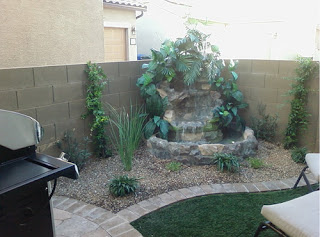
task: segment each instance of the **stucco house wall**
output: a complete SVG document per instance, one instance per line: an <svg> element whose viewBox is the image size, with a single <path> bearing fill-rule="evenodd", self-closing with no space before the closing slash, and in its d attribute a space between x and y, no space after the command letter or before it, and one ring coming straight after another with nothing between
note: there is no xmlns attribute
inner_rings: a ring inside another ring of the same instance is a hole
<svg viewBox="0 0 320 237"><path fill-rule="evenodd" d="M14 1L0 0L0 68L27 67L46 65L55 65L84 63L90 60L100 62L104 60L103 35L103 4L101 0L88 0L84 1L70 0L42 1L22 0Z"/></svg>

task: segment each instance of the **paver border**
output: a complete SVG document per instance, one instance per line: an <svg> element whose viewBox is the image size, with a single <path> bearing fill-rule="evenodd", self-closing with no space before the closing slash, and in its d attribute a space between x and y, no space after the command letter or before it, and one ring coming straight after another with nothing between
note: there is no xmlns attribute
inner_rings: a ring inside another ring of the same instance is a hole
<svg viewBox="0 0 320 237"><path fill-rule="evenodd" d="M133 237L140 237L142 236L130 223L152 212L177 202L196 197L218 194L233 193L254 193L271 191L286 190L292 188L297 178L293 177L287 179L271 181L267 181L252 183L235 183L209 184L184 188L164 193L161 194L142 201L126 208L116 213L113 213L105 209L70 198L62 196L53 196L53 207L57 209L63 210L75 215L78 215L98 225L98 229L102 227L111 237L124 237L128 236ZM310 172L307 176L311 184L318 183ZM307 185L303 180L301 180L298 187Z"/></svg>

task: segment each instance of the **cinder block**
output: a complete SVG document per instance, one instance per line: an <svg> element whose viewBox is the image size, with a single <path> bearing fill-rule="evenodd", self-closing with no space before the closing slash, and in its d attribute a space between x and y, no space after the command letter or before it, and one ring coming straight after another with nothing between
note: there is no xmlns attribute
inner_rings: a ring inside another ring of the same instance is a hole
<svg viewBox="0 0 320 237"><path fill-rule="evenodd" d="M30 109L20 110L18 110L16 112L29 116L37 120L36 111L36 109L34 108Z"/></svg>
<svg viewBox="0 0 320 237"><path fill-rule="evenodd" d="M265 103L276 103L277 101L277 93L278 95L277 89L261 88L253 88L252 91L252 99L254 99L258 101L260 100L264 102Z"/></svg>
<svg viewBox="0 0 320 237"><path fill-rule="evenodd" d="M18 105L19 109L23 109L36 107L41 106L48 105L53 103L53 93L52 86L47 86L49 87L41 87L31 88L20 90L19 89L17 93L18 99Z"/></svg>
<svg viewBox="0 0 320 237"><path fill-rule="evenodd" d="M34 72L35 86L39 86L56 85L66 84L67 82L67 70L66 66L50 66L48 67L38 67L34 68Z"/></svg>
<svg viewBox="0 0 320 237"><path fill-rule="evenodd" d="M41 124L42 127L44 131L42 141L41 139L41 144L43 145L49 143L55 142L56 141L55 130L55 125L53 124L43 125Z"/></svg>
<svg viewBox="0 0 320 237"><path fill-rule="evenodd" d="M141 90L139 88L136 84L139 77L131 77L130 80L130 89L131 91L135 91L136 89L136 91Z"/></svg>
<svg viewBox="0 0 320 237"><path fill-rule="evenodd" d="M78 100L69 102L70 116L70 118L80 118L82 115L87 113L86 103L84 99L82 100Z"/></svg>
<svg viewBox="0 0 320 237"><path fill-rule="evenodd" d="M58 104L53 104L48 106L36 108L38 121L43 125L53 124L53 123L65 121L69 119L69 110L68 103L62 103Z"/></svg>
<svg viewBox="0 0 320 237"><path fill-rule="evenodd" d="M135 104L139 104L141 101L141 97L139 91L135 91L133 92L128 92L120 93L120 107L126 107L130 106L130 104L134 105Z"/></svg>
<svg viewBox="0 0 320 237"><path fill-rule="evenodd" d="M70 119L63 122L58 122L54 125L56 125L56 136L57 140L59 140L63 138L65 132L69 130L69 131L73 131L74 136L78 139L81 139L81 143L84 136L84 120L82 119ZM80 140L79 141L80 143Z"/></svg>
<svg viewBox="0 0 320 237"><path fill-rule="evenodd" d="M265 88L280 89L288 90L291 89L291 85L290 87L291 81L289 80L284 78L277 75L266 74L265 79Z"/></svg>
<svg viewBox="0 0 320 237"><path fill-rule="evenodd" d="M68 83L81 82L87 83L87 73L84 71L87 69L87 65L85 64L79 64L77 65L67 65L67 71Z"/></svg>
<svg viewBox="0 0 320 237"><path fill-rule="evenodd" d="M120 105L120 95L119 93L115 93L115 94L104 95L102 98L103 103L107 103L114 107L114 108L118 108Z"/></svg>
<svg viewBox="0 0 320 237"><path fill-rule="evenodd" d="M24 68L20 69L4 69L0 70L0 90L20 89L34 87L33 69L31 68Z"/></svg>
<svg viewBox="0 0 320 237"><path fill-rule="evenodd" d="M9 110L14 110L18 108L17 98L16 91L0 91L0 109Z"/></svg>
<svg viewBox="0 0 320 237"><path fill-rule="evenodd" d="M296 69L298 65L297 61L280 60L279 63L279 75L281 75L289 77L295 77L296 75L295 69Z"/></svg>
<svg viewBox="0 0 320 237"><path fill-rule="evenodd" d="M80 81L79 83L75 83L63 85L55 86L53 87L54 97L54 102L60 103L58 102L64 102L76 100L83 99L85 98L84 93L84 86Z"/></svg>
<svg viewBox="0 0 320 237"><path fill-rule="evenodd" d="M275 60L252 60L252 72L255 73L259 73L274 74L278 74L279 72L279 61Z"/></svg>
<svg viewBox="0 0 320 237"><path fill-rule="evenodd" d="M263 73L240 73L239 75L239 79L237 80L237 84L241 86L245 86L255 88L264 88L265 86L265 74Z"/></svg>
<svg viewBox="0 0 320 237"><path fill-rule="evenodd" d="M109 81L109 93L112 94L120 92L125 92L130 91L131 86L130 85L130 78L127 76L121 76L123 77L118 77L114 79Z"/></svg>
<svg viewBox="0 0 320 237"><path fill-rule="evenodd" d="M113 80L119 76L119 63L117 62L109 62L107 63L101 63L99 64L101 67L106 76L107 76L108 80Z"/></svg>
<svg viewBox="0 0 320 237"><path fill-rule="evenodd" d="M236 70L237 74L238 72L251 73L252 69L252 60L241 59L241 61L240 59L237 67Z"/></svg>
<svg viewBox="0 0 320 237"><path fill-rule="evenodd" d="M141 71L141 62L135 61L128 61L124 62L119 62L119 76L134 76L142 74Z"/></svg>
<svg viewBox="0 0 320 237"><path fill-rule="evenodd" d="M251 97L251 92L252 88L245 86L240 86L239 84L238 89L243 93L244 99L244 101L251 99L252 95Z"/></svg>
<svg viewBox="0 0 320 237"><path fill-rule="evenodd" d="M290 102L293 98L293 96L288 94L288 90L282 89L277 89L278 93L277 94L277 103L282 104L290 104Z"/></svg>

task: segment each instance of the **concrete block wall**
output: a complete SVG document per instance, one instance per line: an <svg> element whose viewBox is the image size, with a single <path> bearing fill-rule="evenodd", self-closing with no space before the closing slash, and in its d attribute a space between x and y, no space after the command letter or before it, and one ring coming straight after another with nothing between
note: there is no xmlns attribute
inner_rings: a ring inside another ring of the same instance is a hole
<svg viewBox="0 0 320 237"><path fill-rule="evenodd" d="M259 60L240 60L237 70L239 76L238 83L239 89L244 93L244 100L250 105L242 114L249 126L251 121L250 116L258 116L258 111L257 107L260 103L266 105L266 114L274 115L278 114L279 118L278 120L277 141L282 142L287 124L290 111L290 102L292 97L287 95L287 93L291 88L292 78L296 77L295 70L298 64L294 61ZM309 118L309 127L307 131L305 131L300 141L301 145L308 147L309 151L319 151L319 72L316 72L315 77L306 84L313 90L309 93L307 109L311 115Z"/></svg>
<svg viewBox="0 0 320 237"><path fill-rule="evenodd" d="M80 64L76 65L50 66L43 67L4 69L0 70L0 109L16 111L32 117L39 121L44 129L44 136L38 147L38 151L57 156L59 152L55 146L55 142L63 137L64 132L68 130L73 130L77 138L82 138L90 134L89 127L89 118L85 120L81 119L81 115L86 113L85 101L86 91L87 75L84 70L87 68L86 64ZM141 102L139 90L135 85L137 78L141 76L142 72L141 67L143 61L127 62L104 63L100 64L108 78L109 82L103 94L103 102L109 103L115 107L128 107L131 103Z"/></svg>
<svg viewBox="0 0 320 237"><path fill-rule="evenodd" d="M87 68L85 64L69 65L45 67L23 68L4 69L0 70L0 109L13 110L30 116L38 120L44 128L44 137L39 147L40 152L55 155L59 154L54 144L57 140L61 139L65 131L74 129L77 137L81 138L90 134L89 127L89 119L83 120L79 117L86 112L85 102L87 74L83 71ZM237 71L239 75L238 83L239 89L244 93L244 100L250 105L242 114L250 126L250 116L258 116L257 105L261 103L266 105L266 113L271 115L279 114L279 125L277 136L278 141L282 141L290 110L290 97L285 95L290 88L291 81L286 79L294 77L297 64L292 61L246 60L240 60ZM115 107L128 107L131 101L135 103L141 101L139 90L135 85L137 79L143 73L141 67L144 61L133 61L129 62L105 63L100 64L110 81L103 94L103 101L109 103ZM309 95L308 110L311 115L309 118L310 124L308 129L301 140L301 144L307 146L310 151L319 151L319 74L307 84L314 90Z"/></svg>

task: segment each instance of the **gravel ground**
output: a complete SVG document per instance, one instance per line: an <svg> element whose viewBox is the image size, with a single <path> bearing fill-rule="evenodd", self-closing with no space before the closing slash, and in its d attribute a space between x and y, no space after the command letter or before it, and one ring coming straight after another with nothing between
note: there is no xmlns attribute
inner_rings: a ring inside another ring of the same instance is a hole
<svg viewBox="0 0 320 237"><path fill-rule="evenodd" d="M266 165L263 168L253 169L248 166L247 162L242 163L240 173L219 172L215 166L191 166L183 165L181 170L175 172L169 171L164 167L171 161L158 159L146 151L145 145L137 150L134 157L132 170L129 172L124 171L119 155L104 159L91 158L87 165L82 169L78 180L72 180L64 178L59 178L57 188L56 195L62 195L77 199L104 208L113 212L117 212L125 208L141 201L160 194L166 192L186 187L205 184L255 182L283 179L298 176L304 165L293 162L290 156L290 152L276 145L263 141L259 141L259 147L256 157L262 159ZM116 198L111 195L108 190L108 184L113 177L126 174L130 177L141 177L139 190L135 193L126 197Z"/></svg>

